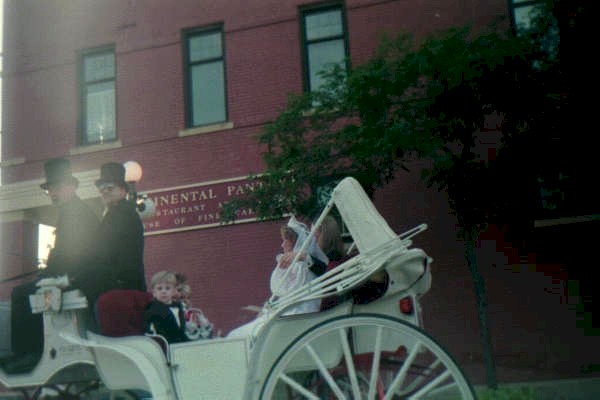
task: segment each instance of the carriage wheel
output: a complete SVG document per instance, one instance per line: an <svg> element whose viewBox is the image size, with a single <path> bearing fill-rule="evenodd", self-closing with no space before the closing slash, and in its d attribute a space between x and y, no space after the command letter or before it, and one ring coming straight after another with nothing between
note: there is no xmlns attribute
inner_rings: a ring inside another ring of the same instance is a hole
<svg viewBox="0 0 600 400"><path fill-rule="evenodd" d="M355 399L475 399L472 388L462 372L447 352L428 335L419 329L405 322L391 317L375 315L355 315L332 319L312 328L295 339L279 357L270 370L261 391L261 400L274 399ZM341 356L335 359L331 357L332 349L338 349Z"/></svg>

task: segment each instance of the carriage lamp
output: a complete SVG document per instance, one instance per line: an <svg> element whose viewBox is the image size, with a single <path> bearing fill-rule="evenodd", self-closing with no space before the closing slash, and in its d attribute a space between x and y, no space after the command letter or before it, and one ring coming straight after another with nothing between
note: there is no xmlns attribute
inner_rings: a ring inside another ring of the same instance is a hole
<svg viewBox="0 0 600 400"><path fill-rule="evenodd" d="M125 173L125 181L130 184L134 184L140 181L142 176L142 168L140 164L135 161L128 161L124 163Z"/></svg>
<svg viewBox="0 0 600 400"><path fill-rule="evenodd" d="M142 219L153 215L155 210L154 203L145 195L141 195L137 193L135 185L141 180L142 174L142 167L137 161L128 161L123 164L125 169L125 180L129 187L128 199L134 203L139 214Z"/></svg>
<svg viewBox="0 0 600 400"><path fill-rule="evenodd" d="M136 204L137 204L137 192L135 187L136 183L140 181L142 176L142 169L139 163L135 161L128 161L123 164L125 171L125 180L128 185L128 199Z"/></svg>

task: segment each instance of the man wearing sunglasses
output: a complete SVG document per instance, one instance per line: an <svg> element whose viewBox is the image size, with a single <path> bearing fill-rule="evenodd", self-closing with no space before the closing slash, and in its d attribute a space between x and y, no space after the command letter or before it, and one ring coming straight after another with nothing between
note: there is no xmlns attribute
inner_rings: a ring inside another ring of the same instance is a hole
<svg viewBox="0 0 600 400"><path fill-rule="evenodd" d="M92 209L77 196L78 179L73 176L69 160L62 158L48 160L44 165L46 181L40 185L58 211L56 223L54 247L49 254L46 268L37 274L38 278L68 275L75 287L79 287L78 283L93 280L87 272L95 259L95 239L99 226L99 219ZM42 314L32 314L29 302L29 295L36 293L36 280L15 287L11 294L11 340L12 356L0 361L0 366L6 373L21 373L29 371L38 363L43 350L43 329Z"/></svg>
<svg viewBox="0 0 600 400"><path fill-rule="evenodd" d="M101 271L94 295L96 296L113 289L133 289L146 292L146 288L143 257L144 246L143 225L134 203L127 199L128 185L125 181L125 168L121 163L111 162L101 166L101 177L94 183L99 191L105 207L104 215L100 224L97 246L98 250L98 258L101 264Z"/></svg>

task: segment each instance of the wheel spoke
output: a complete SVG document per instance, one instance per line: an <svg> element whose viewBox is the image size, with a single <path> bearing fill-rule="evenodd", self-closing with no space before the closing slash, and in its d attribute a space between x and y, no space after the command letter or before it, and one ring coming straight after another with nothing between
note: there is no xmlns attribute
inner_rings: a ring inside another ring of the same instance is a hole
<svg viewBox="0 0 600 400"><path fill-rule="evenodd" d="M351 384L352 390L353 395L355 399L360 399L361 397L356 371L353 360L348 340L348 336L347 331L344 327L339 330L340 341L342 345L346 366Z"/></svg>
<svg viewBox="0 0 600 400"><path fill-rule="evenodd" d="M381 354L382 328L381 326L378 326L376 331L375 340L375 345L373 351L373 358L371 370L371 374L369 382L368 400L374 400L377 387L377 381L378 377Z"/></svg>
<svg viewBox="0 0 600 400"><path fill-rule="evenodd" d="M341 400L345 400L345 397L341 390L329 372L324 364L311 345L307 343L306 350L310 355L313 360L317 366L321 374L335 394L336 394L337 398Z"/></svg>
<svg viewBox="0 0 600 400"><path fill-rule="evenodd" d="M456 381L452 381L445 385L439 386L431 391L429 394L433 395L436 394L441 393L439 394L447 393L451 393L456 392L458 389L459 391L458 384Z"/></svg>
<svg viewBox="0 0 600 400"><path fill-rule="evenodd" d="M299 393L303 395L306 399L313 400L319 400L319 397L316 396L293 379L284 373L283 373L279 375L279 379L280 379L288 385Z"/></svg>
<svg viewBox="0 0 600 400"><path fill-rule="evenodd" d="M419 399L424 394L428 392L432 389L434 388L442 382L449 376L450 376L450 371L446 370L444 373L439 376L422 388L412 396L409 398L410 400L415 399Z"/></svg>
<svg viewBox="0 0 600 400"><path fill-rule="evenodd" d="M430 376L426 374L421 374L413 379L410 383L410 384L405 387L402 392L405 393L409 393L411 392L425 381L425 379ZM425 370L430 371L427 373L430 373L434 371L441 363L440 359L436 359L430 366L426 367L425 366Z"/></svg>
<svg viewBox="0 0 600 400"><path fill-rule="evenodd" d="M416 343L413 347L410 353L400 369L394 378L387 391L384 400L388 400L391 399L393 394L401 387L403 383L409 368L412 363L417 355L421 347L421 343Z"/></svg>

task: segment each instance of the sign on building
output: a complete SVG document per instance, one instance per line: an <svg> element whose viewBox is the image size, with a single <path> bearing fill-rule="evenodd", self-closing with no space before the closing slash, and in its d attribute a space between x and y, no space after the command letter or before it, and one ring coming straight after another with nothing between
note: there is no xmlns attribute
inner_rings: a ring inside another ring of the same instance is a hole
<svg viewBox="0 0 600 400"><path fill-rule="evenodd" d="M216 227L222 225L222 221L220 217L220 210L224 204L234 198L252 190L257 183L250 182L245 178L235 178L227 180L216 181L143 192L154 202L155 212L153 216L144 219L145 234L150 235L180 231ZM256 220L256 215L252 209L240 209L235 223L251 222Z"/></svg>

